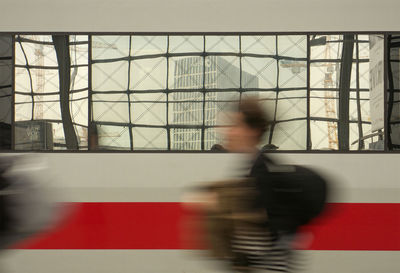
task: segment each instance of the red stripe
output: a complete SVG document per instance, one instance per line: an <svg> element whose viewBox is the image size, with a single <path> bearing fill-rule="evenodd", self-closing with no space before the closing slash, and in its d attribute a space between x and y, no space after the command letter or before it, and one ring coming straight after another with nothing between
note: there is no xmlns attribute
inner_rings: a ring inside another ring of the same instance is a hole
<svg viewBox="0 0 400 273"><path fill-rule="evenodd" d="M303 228L303 230L312 234L314 238L313 242L309 248L313 250L375 250L400 251L400 204L396 203L337 203L335 204L329 204L327 212L324 216L317 219L309 225Z"/></svg>
<svg viewBox="0 0 400 273"><path fill-rule="evenodd" d="M200 244L182 244L182 238L191 238L198 242L203 237L197 224L201 222L200 214L190 214L183 207L181 203L72 203L73 211L68 218L56 227L31 239L27 240L15 247L21 249L186 249L201 248ZM312 234L314 239L309 249L316 250L400 250L400 204L377 204L346 203L344 204L330 204L327 214L301 230ZM200 221L182 221L189 218L200 220Z"/></svg>

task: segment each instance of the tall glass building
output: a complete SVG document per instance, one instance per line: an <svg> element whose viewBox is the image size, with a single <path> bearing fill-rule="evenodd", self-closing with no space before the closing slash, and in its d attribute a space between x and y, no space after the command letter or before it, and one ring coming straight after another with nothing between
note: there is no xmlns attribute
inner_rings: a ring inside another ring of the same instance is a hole
<svg viewBox="0 0 400 273"><path fill-rule="evenodd" d="M177 128L172 131L172 149L183 150L187 150L210 149L214 143L221 143L221 138L214 127L218 125L219 113L222 109L226 109L226 104L233 104L236 98L229 93L222 90L230 91L229 87L237 81L246 82L247 88L258 88L258 77L244 71L241 73L240 69L220 56L211 56L204 60L198 57L189 57L181 59L175 62L174 77L174 89L201 89L205 88L209 90L218 89L218 92L207 92L205 100L205 104L201 104L203 94L199 92L175 92L172 97L173 107L172 116L173 114L172 122L176 125L181 125L183 128ZM185 125L199 125L212 126L212 128L205 128L206 132L202 134L200 128L185 128ZM203 66L205 70L203 75Z"/></svg>

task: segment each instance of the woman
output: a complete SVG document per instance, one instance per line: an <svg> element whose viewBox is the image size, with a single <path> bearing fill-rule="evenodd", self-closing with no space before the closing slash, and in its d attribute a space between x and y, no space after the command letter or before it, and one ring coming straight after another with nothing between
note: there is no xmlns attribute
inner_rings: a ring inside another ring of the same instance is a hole
<svg viewBox="0 0 400 273"><path fill-rule="evenodd" d="M269 203L268 196L272 192L268 182L268 166L271 162L269 158L257 149L260 144L269 124L269 121L263 109L255 99L246 99L239 104L238 111L232 115L232 124L225 132L225 147L228 151L236 153L244 153L248 155L250 159L250 167L247 171L247 177L251 178L254 182L253 186L255 190L255 198L252 199L249 211L257 212L261 211L265 213L265 220L256 224L244 225L235 225L232 236L231 245L233 256L233 263L236 268L240 268L244 270L259 269L265 270L268 272L289 272L291 267L292 257L291 245L294 234L294 230L285 230L275 227L268 218L268 214L269 206L274 205Z"/></svg>

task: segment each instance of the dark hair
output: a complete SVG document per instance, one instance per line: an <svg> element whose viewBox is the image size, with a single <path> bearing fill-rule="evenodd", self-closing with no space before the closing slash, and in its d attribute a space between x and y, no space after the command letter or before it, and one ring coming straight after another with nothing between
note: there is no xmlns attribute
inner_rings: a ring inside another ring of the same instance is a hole
<svg viewBox="0 0 400 273"><path fill-rule="evenodd" d="M220 152L224 152L227 150L220 144L214 144L211 148L210 150L215 152L220 151Z"/></svg>
<svg viewBox="0 0 400 273"><path fill-rule="evenodd" d="M243 116L243 120L248 127L255 130L259 130L259 137L261 138L264 133L265 133L267 129L269 124L269 120L264 110L259 103L257 99L253 98L247 98L242 100L239 104L238 111Z"/></svg>
<svg viewBox="0 0 400 273"><path fill-rule="evenodd" d="M279 147L273 144L268 144L264 145L261 149L261 151L276 150L280 149L279 148Z"/></svg>

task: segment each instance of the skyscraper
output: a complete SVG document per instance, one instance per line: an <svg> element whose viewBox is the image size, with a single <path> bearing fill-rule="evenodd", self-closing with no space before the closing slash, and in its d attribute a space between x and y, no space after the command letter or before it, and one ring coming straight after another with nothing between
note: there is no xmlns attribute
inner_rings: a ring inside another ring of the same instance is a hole
<svg viewBox="0 0 400 273"><path fill-rule="evenodd" d="M255 75L242 71L223 57L219 56L210 56L205 59L198 57L191 57L183 58L175 62L174 79L174 89L176 90L171 97L170 103L173 103L172 112L172 124L177 128L171 129L171 148L174 150L201 150L203 140L205 150L210 149L212 145L221 141L214 127L217 125L218 113L226 108L226 106L239 98L239 92L236 90L241 87L241 82L246 84L246 88L258 88L258 79ZM204 94L202 90L208 90ZM205 70L203 73L203 66Z"/></svg>

